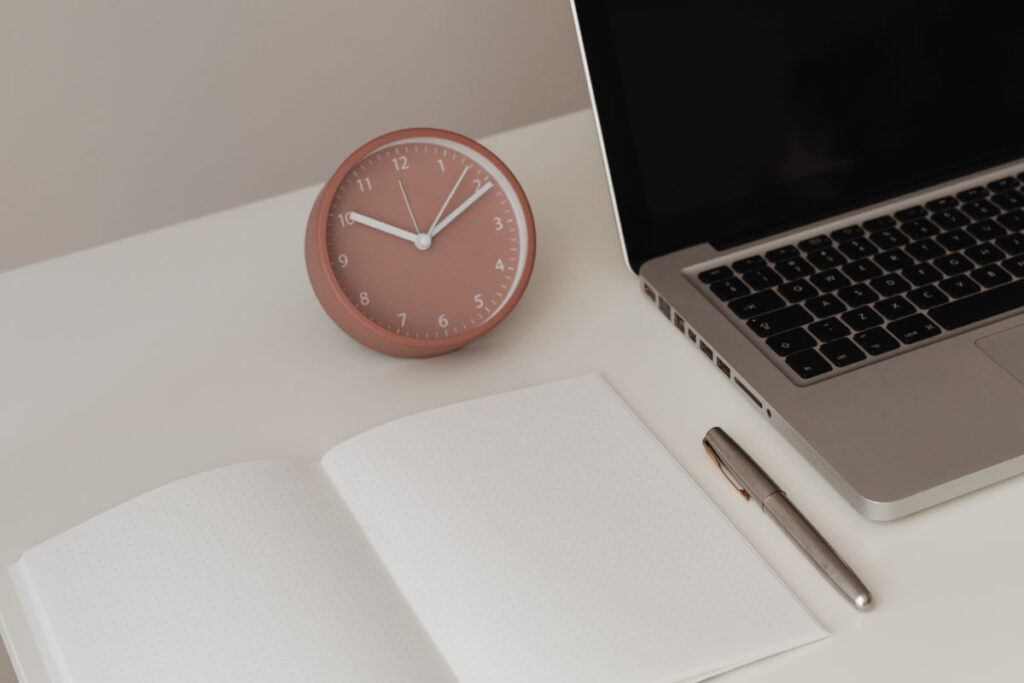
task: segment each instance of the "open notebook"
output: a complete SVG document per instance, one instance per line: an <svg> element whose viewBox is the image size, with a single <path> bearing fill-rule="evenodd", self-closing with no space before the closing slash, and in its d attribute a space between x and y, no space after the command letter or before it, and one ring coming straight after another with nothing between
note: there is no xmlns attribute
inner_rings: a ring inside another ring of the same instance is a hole
<svg viewBox="0 0 1024 683"><path fill-rule="evenodd" d="M821 638L827 634L599 376L591 375L432 410L378 427L333 448L320 462L255 461L199 474L140 496L28 551L10 569L51 676L59 682L299 681L556 683L565 681L657 683L694 680Z"/></svg>

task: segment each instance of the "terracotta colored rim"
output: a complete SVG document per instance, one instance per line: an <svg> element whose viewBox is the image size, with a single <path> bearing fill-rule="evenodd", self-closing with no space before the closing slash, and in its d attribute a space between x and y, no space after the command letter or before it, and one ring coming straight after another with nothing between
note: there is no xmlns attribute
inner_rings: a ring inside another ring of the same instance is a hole
<svg viewBox="0 0 1024 683"><path fill-rule="evenodd" d="M359 342L378 351L398 356L421 357L442 354L465 346L488 332L505 319L517 304L528 284L534 264L536 245L535 225L531 209L521 185L505 164L488 149L474 140L448 130L429 128L408 128L387 133L371 140L353 152L333 174L319 194L310 214L306 236L306 262L311 283L323 307L335 323ZM363 315L344 293L332 269L326 243L328 216L332 201L341 183L353 168L375 150L406 139L423 137L450 141L469 148L491 163L508 182L522 207L527 243L522 251L525 260L519 281L500 310L478 327L441 339L420 339L403 336L379 326Z"/></svg>

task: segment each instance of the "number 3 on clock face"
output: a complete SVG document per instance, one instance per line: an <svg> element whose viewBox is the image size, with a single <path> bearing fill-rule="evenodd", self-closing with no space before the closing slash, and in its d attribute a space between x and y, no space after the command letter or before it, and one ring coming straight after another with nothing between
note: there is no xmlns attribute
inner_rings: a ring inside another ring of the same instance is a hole
<svg viewBox="0 0 1024 683"><path fill-rule="evenodd" d="M535 252L535 235L532 215L522 188L504 164L478 143L453 133L431 129L409 129L388 134L367 143L345 161L321 192L310 216L306 242L307 264L315 292L332 319L355 339L376 350L400 356L429 356L454 350L482 336L505 318L521 297L530 276Z"/></svg>

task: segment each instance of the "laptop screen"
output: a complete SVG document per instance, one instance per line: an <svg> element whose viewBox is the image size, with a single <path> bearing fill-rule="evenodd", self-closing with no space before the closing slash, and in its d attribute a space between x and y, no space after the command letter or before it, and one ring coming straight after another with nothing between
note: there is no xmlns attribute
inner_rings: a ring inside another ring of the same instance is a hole
<svg viewBox="0 0 1024 683"><path fill-rule="evenodd" d="M635 270L648 259L704 241L721 248L817 220L1024 155L1024 3L938 0L775 1L753 0L576 0L577 15L630 263Z"/></svg>

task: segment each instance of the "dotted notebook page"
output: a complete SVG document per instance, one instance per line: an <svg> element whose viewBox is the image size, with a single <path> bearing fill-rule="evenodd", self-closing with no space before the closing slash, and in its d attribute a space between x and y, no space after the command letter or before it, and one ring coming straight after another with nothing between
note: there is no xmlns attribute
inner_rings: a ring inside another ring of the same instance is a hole
<svg viewBox="0 0 1024 683"><path fill-rule="evenodd" d="M53 632L49 659L62 674L58 680L80 683L285 682L313 683L330 681L454 683L455 678L407 606L317 462L259 461L226 467L179 481L133 499L27 552L16 569L34 586L34 602Z"/></svg>
<svg viewBox="0 0 1024 683"><path fill-rule="evenodd" d="M593 375L441 408L387 424L336 447L324 458L324 465L383 562L459 680L472 683L575 682L655 683L698 678L823 637L826 633L601 378Z"/></svg>

